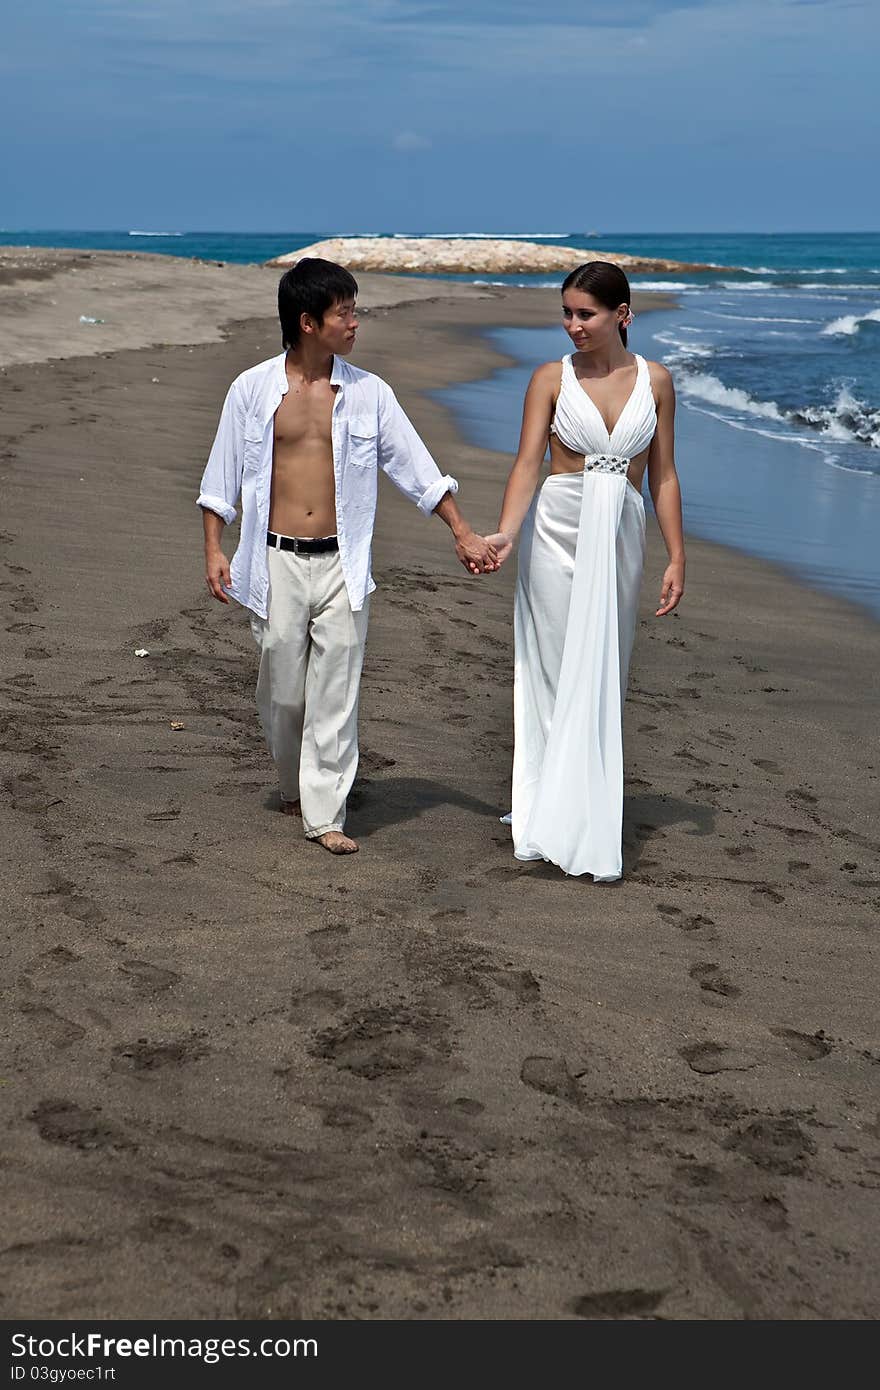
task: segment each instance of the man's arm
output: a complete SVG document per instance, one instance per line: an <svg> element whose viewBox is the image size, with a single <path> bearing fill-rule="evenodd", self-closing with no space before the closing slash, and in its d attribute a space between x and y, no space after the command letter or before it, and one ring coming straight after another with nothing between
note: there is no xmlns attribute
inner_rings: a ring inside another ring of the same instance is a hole
<svg viewBox="0 0 880 1390"><path fill-rule="evenodd" d="M415 503L425 515L436 514L447 524L454 536L456 553L462 564L474 575L496 568L494 550L471 527L463 517L453 497L458 490L458 482L450 475L443 475L403 410L390 387L379 381L379 418L378 457L379 465L400 490Z"/></svg>
<svg viewBox="0 0 880 1390"><path fill-rule="evenodd" d="M222 518L208 508L203 508L204 544L206 581L211 594L222 603L228 604L229 600L225 590L231 583L229 563L221 545L222 532L225 524Z"/></svg>
<svg viewBox="0 0 880 1390"><path fill-rule="evenodd" d="M221 539L224 526L237 518L235 504L238 498L242 480L244 412L239 386L236 380L227 393L216 434L202 479L197 503L202 509L203 517L206 581L213 596L224 604L229 602L224 590L231 583L229 563L222 549Z"/></svg>
<svg viewBox="0 0 880 1390"><path fill-rule="evenodd" d="M495 549L484 538L476 534L462 516L451 492L447 492L433 510L435 515L439 516L451 530L455 541L455 549L458 560L473 574L479 574L497 569Z"/></svg>

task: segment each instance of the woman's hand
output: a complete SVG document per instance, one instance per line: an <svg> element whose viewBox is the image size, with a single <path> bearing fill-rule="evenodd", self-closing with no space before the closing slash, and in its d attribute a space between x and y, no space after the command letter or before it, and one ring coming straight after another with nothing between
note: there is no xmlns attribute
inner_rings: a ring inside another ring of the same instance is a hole
<svg viewBox="0 0 880 1390"><path fill-rule="evenodd" d="M488 544L494 547L496 563L494 567L498 570L511 553L514 538L502 532L498 532L485 538Z"/></svg>
<svg viewBox="0 0 880 1390"><path fill-rule="evenodd" d="M660 606L656 612L655 616L664 616L677 607L684 593L684 581L685 567L683 561L670 563L665 570L661 585L660 596Z"/></svg>
<svg viewBox="0 0 880 1390"><path fill-rule="evenodd" d="M455 535L455 547L457 558L472 575L492 572L497 568L495 550L490 540L479 535L468 527L461 530Z"/></svg>

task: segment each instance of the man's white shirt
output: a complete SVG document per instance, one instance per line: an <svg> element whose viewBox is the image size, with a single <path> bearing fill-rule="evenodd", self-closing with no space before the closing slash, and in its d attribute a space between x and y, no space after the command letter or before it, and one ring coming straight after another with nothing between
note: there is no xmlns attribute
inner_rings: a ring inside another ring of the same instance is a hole
<svg viewBox="0 0 880 1390"><path fill-rule="evenodd" d="M352 611L359 611L375 587L370 568L377 490L377 469L381 467L398 488L428 516L447 492L456 493L459 483L441 472L385 381L334 356L330 383L337 388L331 419L331 431L340 562ZM272 474L275 413L287 391L286 352L244 371L229 388L202 481L197 505L215 512L229 525L237 519L236 502L241 501L240 539L231 563L230 596L263 618L267 617L269 582L266 549Z"/></svg>

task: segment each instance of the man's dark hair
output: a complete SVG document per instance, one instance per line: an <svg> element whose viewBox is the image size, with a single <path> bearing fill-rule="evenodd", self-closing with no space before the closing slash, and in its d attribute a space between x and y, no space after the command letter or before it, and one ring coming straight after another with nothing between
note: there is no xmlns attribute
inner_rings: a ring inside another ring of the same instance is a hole
<svg viewBox="0 0 880 1390"><path fill-rule="evenodd" d="M278 309L284 348L293 348L298 345L301 335L300 317L304 312L321 324L327 310L339 302L356 297L359 289L356 280L343 266L320 258L308 257L300 260L282 276L278 289Z"/></svg>

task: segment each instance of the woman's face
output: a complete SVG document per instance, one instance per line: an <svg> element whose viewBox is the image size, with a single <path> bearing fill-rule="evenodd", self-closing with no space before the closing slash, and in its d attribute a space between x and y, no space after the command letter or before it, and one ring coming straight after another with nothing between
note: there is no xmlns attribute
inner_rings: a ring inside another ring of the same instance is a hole
<svg viewBox="0 0 880 1390"><path fill-rule="evenodd" d="M625 311L625 305L615 309L609 308L584 291L569 288L564 292L562 298L563 325L572 342L578 350L590 350L603 347L619 334L619 324Z"/></svg>

